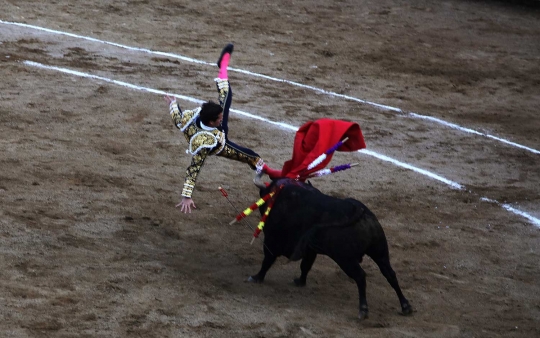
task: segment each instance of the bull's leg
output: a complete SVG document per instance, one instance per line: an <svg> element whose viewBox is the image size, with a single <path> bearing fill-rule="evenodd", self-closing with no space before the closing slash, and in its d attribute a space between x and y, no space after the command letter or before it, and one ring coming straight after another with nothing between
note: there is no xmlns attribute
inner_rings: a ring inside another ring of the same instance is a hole
<svg viewBox="0 0 540 338"><path fill-rule="evenodd" d="M356 282L358 290L359 296L359 314L358 316L360 320L368 318L368 306L366 296L366 275L364 271L356 260L352 260L340 261L334 259L343 271L352 279Z"/></svg>
<svg viewBox="0 0 540 338"><path fill-rule="evenodd" d="M301 276L298 278L294 279L294 282L296 286L305 286L306 284L307 275L312 267L313 264L317 256L317 254L315 251L308 249L304 257L303 258L300 266L301 270Z"/></svg>
<svg viewBox="0 0 540 338"><path fill-rule="evenodd" d="M378 266L381 272L395 291L399 299L402 311L402 314L406 315L410 315L413 311L412 307L408 301L404 296L400 288L395 271L393 269L390 264L389 255L384 255L374 260Z"/></svg>
<svg viewBox="0 0 540 338"><path fill-rule="evenodd" d="M276 256L275 256L270 252L266 246L264 246L264 257L260 271L255 275L248 278L248 282L261 283L264 281L265 276L267 272L276 260Z"/></svg>

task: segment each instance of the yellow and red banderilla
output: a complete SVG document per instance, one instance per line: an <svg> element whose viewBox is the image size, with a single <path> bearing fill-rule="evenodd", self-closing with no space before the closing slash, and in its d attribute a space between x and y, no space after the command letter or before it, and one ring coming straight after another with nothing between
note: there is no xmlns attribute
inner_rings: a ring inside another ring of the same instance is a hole
<svg viewBox="0 0 540 338"><path fill-rule="evenodd" d="M271 198L274 196L275 192L271 192L266 195L250 206L242 212L241 213L237 215L235 219L229 223L231 225L237 222L251 214L253 211L257 209L264 204Z"/></svg>
<svg viewBox="0 0 540 338"><path fill-rule="evenodd" d="M253 237L251 243L252 244L262 231L266 221L274 204L275 200L271 198L284 187L281 185L278 189L274 191L269 193L247 208L242 212L237 215L229 224L231 225L243 219L249 215L255 210L270 200L266 210L257 226L254 230ZM228 198L227 192L220 186L219 189L224 197L228 200L231 205L236 209L232 204ZM248 225L249 228L253 230L253 228Z"/></svg>
<svg viewBox="0 0 540 338"><path fill-rule="evenodd" d="M251 241L251 245L254 241L256 237L257 239L259 235L263 229L263 228L272 208L275 201L275 199L270 201L265 212L262 217L257 227L254 232L253 237Z"/></svg>

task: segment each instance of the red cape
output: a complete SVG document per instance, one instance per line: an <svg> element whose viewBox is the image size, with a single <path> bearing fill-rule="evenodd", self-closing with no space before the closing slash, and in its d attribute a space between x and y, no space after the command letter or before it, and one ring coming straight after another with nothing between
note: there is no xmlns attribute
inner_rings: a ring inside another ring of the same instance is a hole
<svg viewBox="0 0 540 338"><path fill-rule="evenodd" d="M305 123L296 133L294 144L292 159L284 163L280 176L295 179L299 177L305 177L314 172L325 168L331 160L333 154L328 154L326 159L312 169L308 170L308 165L339 142L348 137L347 141L336 150L339 151L355 151L366 147L364 139L359 125L356 123L330 119L320 119Z"/></svg>

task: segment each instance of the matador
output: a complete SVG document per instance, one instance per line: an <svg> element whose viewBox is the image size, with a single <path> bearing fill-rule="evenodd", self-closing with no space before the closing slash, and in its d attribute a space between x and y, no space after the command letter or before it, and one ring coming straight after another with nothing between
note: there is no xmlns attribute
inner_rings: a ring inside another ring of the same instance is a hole
<svg viewBox="0 0 540 338"><path fill-rule="evenodd" d="M261 157L253 150L237 145L228 139L228 123L229 111L232 101L232 92L227 73L228 64L234 48L233 44L228 44L222 51L217 63L219 70L218 77L214 79L217 86L219 104L209 101L194 110L182 110L174 97L164 96L169 104L169 109L174 125L182 131L188 143L187 153L192 155L191 163L186 172L183 188L181 194L183 200L175 207L181 207L182 212L191 212L191 207L196 208L192 198L197 178L205 161L208 156L215 155L245 163L259 174L267 167Z"/></svg>

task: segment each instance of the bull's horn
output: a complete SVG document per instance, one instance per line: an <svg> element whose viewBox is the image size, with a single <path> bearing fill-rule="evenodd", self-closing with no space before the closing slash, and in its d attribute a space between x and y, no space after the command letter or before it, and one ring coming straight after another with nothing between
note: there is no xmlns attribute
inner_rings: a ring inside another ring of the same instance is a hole
<svg viewBox="0 0 540 338"><path fill-rule="evenodd" d="M263 174L262 172L257 174L256 175L253 180L254 184L260 189L265 189L266 187L266 186L261 180Z"/></svg>

